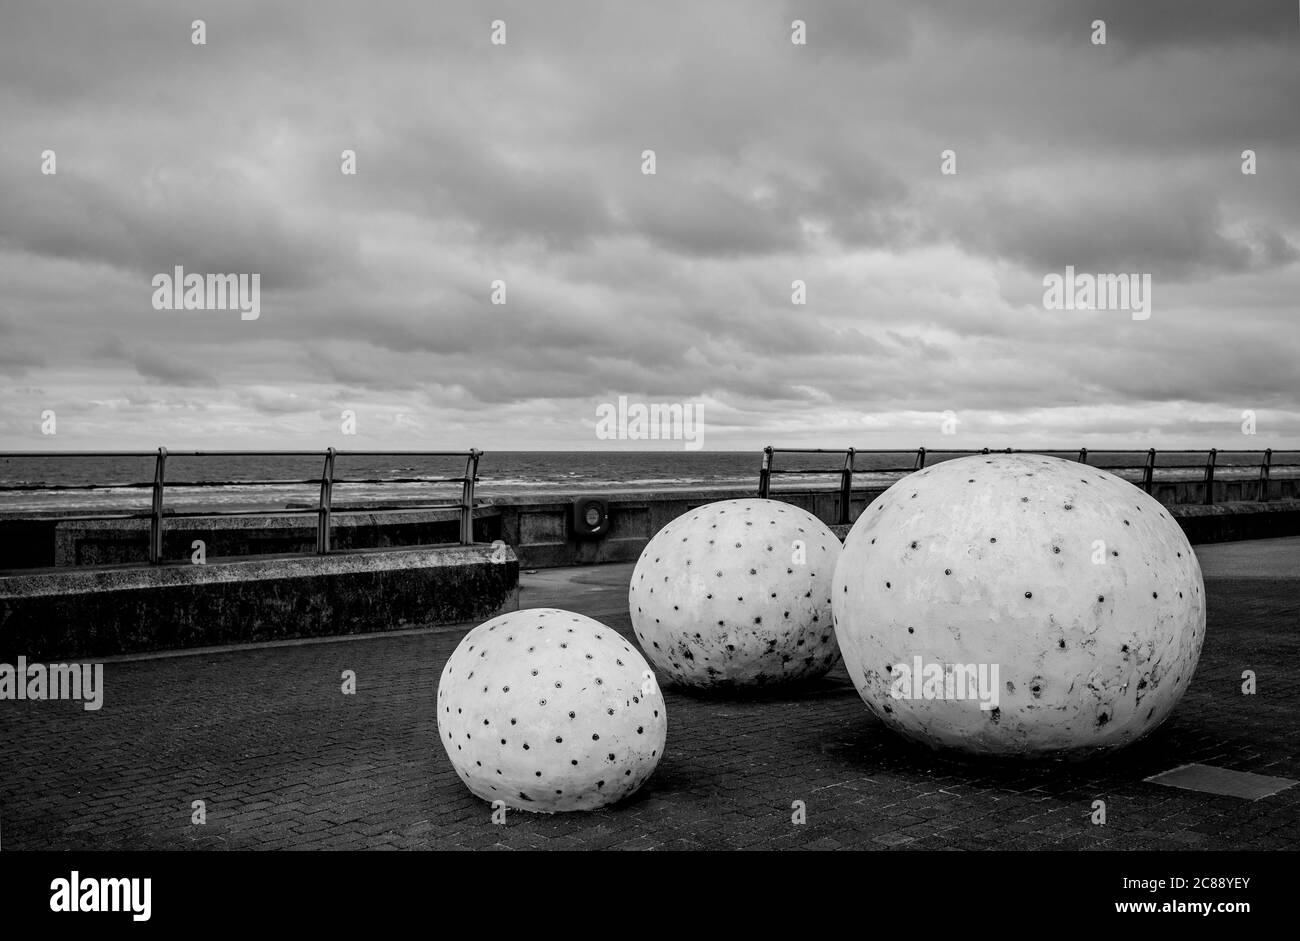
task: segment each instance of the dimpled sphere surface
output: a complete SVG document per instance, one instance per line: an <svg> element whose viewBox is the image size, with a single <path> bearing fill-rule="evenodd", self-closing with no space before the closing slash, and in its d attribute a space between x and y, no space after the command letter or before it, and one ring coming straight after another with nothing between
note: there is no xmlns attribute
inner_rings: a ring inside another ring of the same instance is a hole
<svg viewBox="0 0 1300 941"><path fill-rule="evenodd" d="M811 679L824 675L840 658L831 620L831 578L842 546L832 531L816 517L798 507L772 500L748 499L710 503L678 517L657 533L642 552L633 574L629 594L631 620L642 649L659 669L681 684L700 688L763 686Z"/></svg>
<svg viewBox="0 0 1300 941"><path fill-rule="evenodd" d="M991 455L950 460L899 480L865 510L848 536L832 585L836 633L851 678L871 711L897 732L925 744L976 753L1077 758L1134 742L1166 719L1192 678L1204 637L1205 603L1200 567L1181 529L1161 504L1127 481L1086 465L1038 455ZM918 655L923 664L998 664L998 708L981 710L978 701L912 695L898 699L891 665L916 663Z"/></svg>
<svg viewBox="0 0 1300 941"><path fill-rule="evenodd" d="M588 810L611 804L633 793L650 777L664 751L667 723L665 706L646 661L620 634L590 618L568 611L542 608L506 613L479 626L465 636L444 667L437 693L438 735L457 773L476 796L519 809L542 812Z"/></svg>

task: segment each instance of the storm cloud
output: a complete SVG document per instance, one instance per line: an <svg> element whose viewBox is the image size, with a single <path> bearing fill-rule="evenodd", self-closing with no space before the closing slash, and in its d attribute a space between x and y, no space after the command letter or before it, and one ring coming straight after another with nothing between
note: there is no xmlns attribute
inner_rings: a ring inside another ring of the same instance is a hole
<svg viewBox="0 0 1300 941"><path fill-rule="evenodd" d="M348 3L45 3L13 0L0 14L0 435L6 448L41 447L40 412L58 411L58 447L277 447L337 445L341 411L357 413L358 447L596 448L596 406L618 398L705 404L709 447L940 445L941 412L957 412L964 445L1297 447L1300 443L1300 330L1295 329L1300 281L1300 17L1292 0L1241 3L1012 0L665 2ZM151 277L180 265L190 272L261 273L261 317L243 322L237 311L153 309ZM1152 317L1136 321L1125 311L1043 309L1043 278L1066 270L1152 275ZM1257 412L1258 438L1241 438L1244 411ZM190 42L193 19L205 19L206 45ZM507 43L491 43L492 20L505 20ZM356 175L340 173L343 151L356 152ZM806 45L791 43L793 20L806 23ZM1093 20L1106 21L1106 45L1093 44ZM43 152L55 151L58 173L42 174ZM642 173L643 151L655 151L656 174ZM792 304L793 281L806 284L806 304ZM1242 174L1243 151L1254 152L1257 173ZM491 303L495 281L506 283L507 303Z"/></svg>

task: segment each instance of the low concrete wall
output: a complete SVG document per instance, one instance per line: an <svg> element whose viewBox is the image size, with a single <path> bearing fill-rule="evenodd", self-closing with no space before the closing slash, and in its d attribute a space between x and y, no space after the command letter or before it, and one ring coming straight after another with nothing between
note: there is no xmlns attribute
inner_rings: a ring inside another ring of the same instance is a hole
<svg viewBox="0 0 1300 941"><path fill-rule="evenodd" d="M259 517L187 517L164 519L163 557L165 561L185 561L191 557L193 541L202 539L208 561L271 554L315 553L317 516L295 514ZM341 551L459 543L459 510L442 511L378 512L334 516L331 528L331 549ZM144 519L55 521L53 566L111 565L148 562L149 521ZM477 542L491 542L499 534L499 521L490 509L481 509L475 513L475 536Z"/></svg>
<svg viewBox="0 0 1300 941"><path fill-rule="evenodd" d="M615 491L592 494L557 495L549 498L535 496L493 499L492 506L500 518L500 538L515 549L524 568L540 568L612 562L635 561L650 538L672 520L700 506L720 500L756 497L752 489L714 489L659 491ZM610 530L600 538L582 539L574 536L570 520L572 503L579 496L595 496L606 500L609 506ZM800 507L828 522L839 518L839 491L811 490L781 490L773 497ZM884 490L880 489L855 491L851 500L855 516Z"/></svg>
<svg viewBox="0 0 1300 941"><path fill-rule="evenodd" d="M535 498L494 501L494 507L499 513L501 538L515 548L524 569L608 562L635 561L650 538L669 522L699 506L718 500L753 497L749 490L683 492L627 492L606 495L610 509L610 531L599 540L576 539L568 522L572 499L560 498L544 503ZM1193 543L1300 535L1300 500L1275 500L1269 503L1237 502L1205 507L1186 499L1203 490L1201 482L1189 482L1183 490L1169 483L1156 489ZM805 509L844 535L849 527L838 527L840 496L838 491L812 490L780 490L772 497ZM850 518L856 520L863 510L887 488L853 491Z"/></svg>
<svg viewBox="0 0 1300 941"><path fill-rule="evenodd" d="M18 654L37 659L105 656L142 651L319 636L344 635L486 619L518 606L518 561L511 550L476 546L378 551L298 558L271 558L201 565L68 569L0 577L0 661L12 663Z"/></svg>
<svg viewBox="0 0 1300 941"><path fill-rule="evenodd" d="M486 544L498 539L513 547L525 569L635 560L650 537L672 519L708 502L755 496L751 488L655 491L637 490L487 498L476 512L475 539ZM1204 484L1199 480L1155 482L1152 494L1172 511L1187 511L1185 528L1193 542L1286 535L1300 533L1289 505L1300 499L1300 477L1272 480L1269 490L1270 503L1255 503L1259 487L1256 480L1220 480L1215 483L1216 506L1202 507ZM12 568L51 565L87 565L145 561L147 554L147 520L89 522L44 520L45 531L33 529L31 520L0 520L0 545ZM165 520L164 558L188 561L194 538L205 540L208 560L269 553L310 552L314 550L315 516L304 515L262 518L206 517ZM414 511L342 516L335 518L334 545L348 549L455 542L458 537L457 511ZM610 506L610 531L597 539L575 537L570 520L573 501L582 495L604 498ZM827 489L780 489L773 497L801 507L830 524L840 520L840 492ZM851 519L855 519L885 488L855 490L851 497ZM18 553L13 539L26 542L26 555ZM48 538L53 551L29 542Z"/></svg>
<svg viewBox="0 0 1300 941"><path fill-rule="evenodd" d="M1170 511L1193 544L1200 544L1241 540L1264 539L1300 535L1300 500L1287 500L1268 503L1229 503L1206 506L1172 506Z"/></svg>
<svg viewBox="0 0 1300 941"><path fill-rule="evenodd" d="M651 536L674 518L697 507L716 500L753 495L751 491L622 491L595 495L609 502L610 530L599 538L580 539L573 534L570 518L572 504L577 495L559 495L549 498L540 497L498 498L492 504L500 519L500 538L515 549L524 568L540 568L601 563L635 561Z"/></svg>

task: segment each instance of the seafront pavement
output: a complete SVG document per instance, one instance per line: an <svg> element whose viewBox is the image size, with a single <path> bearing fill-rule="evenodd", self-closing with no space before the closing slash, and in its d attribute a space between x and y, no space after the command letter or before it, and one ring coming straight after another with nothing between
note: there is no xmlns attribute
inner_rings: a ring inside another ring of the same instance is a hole
<svg viewBox="0 0 1300 941"><path fill-rule="evenodd" d="M747 700L701 699L666 686L669 744L656 773L633 799L605 811L549 817L511 811L500 826L455 775L437 739L434 710L437 679L465 627L106 661L104 708L93 713L65 701L0 703L0 850L37 849L749 848L758 849L1283 849L1300 847L1300 786L1254 801L1147 783L1144 778L1191 762L1300 780L1300 539L1197 547L1206 575L1209 622L1202 658L1192 685L1168 722L1149 738L1121 754L1085 764L1043 766L952 761L904 744L868 714L842 669L800 694ZM521 605L570 607L631 636L625 598L631 565L545 570L522 577ZM341 673L356 671L356 695L342 695ZM1246 669L1258 676L1255 695L1241 693ZM1105 824L1093 823L1096 801L1105 801ZM202 801L207 823L195 824L195 801ZM793 823L797 801L806 809L806 823Z"/></svg>

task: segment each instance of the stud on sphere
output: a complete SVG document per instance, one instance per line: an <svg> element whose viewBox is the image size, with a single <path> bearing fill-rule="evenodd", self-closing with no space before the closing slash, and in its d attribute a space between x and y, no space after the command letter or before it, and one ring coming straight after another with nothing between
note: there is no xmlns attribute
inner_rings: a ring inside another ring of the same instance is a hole
<svg viewBox="0 0 1300 941"><path fill-rule="evenodd" d="M774 500L744 499L709 503L671 521L650 540L636 564L629 591L630 618L641 647L657 668L678 683L697 688L759 687L812 679L826 674L840 659L831 617L831 580L842 546L832 531L816 517L797 507Z"/></svg>
<svg viewBox="0 0 1300 941"><path fill-rule="evenodd" d="M837 636L848 673L871 712L897 733L931 746L979 754L1079 758L1121 747L1149 734L1167 718L1192 679L1205 633L1204 587L1198 561L1180 527L1160 503L1126 480L1086 465L1038 455L981 455L942 462L898 481L864 511L846 541L831 587Z"/></svg>
<svg viewBox="0 0 1300 941"><path fill-rule="evenodd" d="M667 721L665 705L646 661L619 633L592 619L570 611L542 608L507 613L474 628L462 640L444 667L437 691L437 733L454 768L472 792L487 801L502 800L508 807L537 812L589 810L615 803L636 791L651 776L665 748Z"/></svg>

